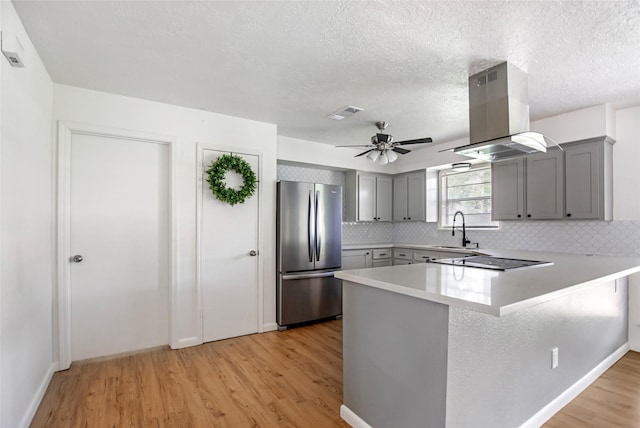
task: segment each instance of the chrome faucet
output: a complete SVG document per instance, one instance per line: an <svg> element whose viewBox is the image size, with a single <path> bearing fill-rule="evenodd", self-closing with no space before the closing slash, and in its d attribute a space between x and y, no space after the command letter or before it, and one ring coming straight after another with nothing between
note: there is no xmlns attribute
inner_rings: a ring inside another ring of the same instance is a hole
<svg viewBox="0 0 640 428"><path fill-rule="evenodd" d="M466 237L466 230L464 214L460 211L456 211L454 214L453 220L452 231L452 236L455 236L455 223L457 215L460 214L462 217L462 247L466 247L467 243L468 244L472 242Z"/></svg>

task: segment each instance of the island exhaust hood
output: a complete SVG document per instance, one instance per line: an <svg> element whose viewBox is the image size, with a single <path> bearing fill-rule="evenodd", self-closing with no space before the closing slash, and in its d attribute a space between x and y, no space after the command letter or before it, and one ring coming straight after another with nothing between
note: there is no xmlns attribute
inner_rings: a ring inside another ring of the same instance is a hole
<svg viewBox="0 0 640 428"><path fill-rule="evenodd" d="M552 140L542 134L529 131L528 81L525 73L509 63L505 62L469 77L469 110L470 144L453 149L454 153L491 162L511 158L519 157L538 152L546 152L548 145L557 145Z"/></svg>

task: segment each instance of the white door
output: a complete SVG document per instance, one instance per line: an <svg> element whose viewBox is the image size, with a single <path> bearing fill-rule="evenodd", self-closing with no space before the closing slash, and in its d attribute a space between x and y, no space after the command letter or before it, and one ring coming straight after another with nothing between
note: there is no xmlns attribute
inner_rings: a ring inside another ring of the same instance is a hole
<svg viewBox="0 0 640 428"><path fill-rule="evenodd" d="M101 136L72 134L70 149L70 256L79 255L83 261L70 262L71 360L77 360L147 348L168 344L168 323L170 210L169 187L169 146L152 142Z"/></svg>
<svg viewBox="0 0 640 428"><path fill-rule="evenodd" d="M258 251L259 191L259 182L256 192L243 203L232 206L217 199L210 190L205 176L203 176L202 195L200 264L203 305L203 341L207 342L258 332L258 256L252 256L251 251ZM207 170L211 163L226 152L203 149L203 171ZM238 189L243 185L242 176L230 170L226 175L226 186ZM259 158L255 155L233 153L240 156L249 163L255 174L259 178Z"/></svg>

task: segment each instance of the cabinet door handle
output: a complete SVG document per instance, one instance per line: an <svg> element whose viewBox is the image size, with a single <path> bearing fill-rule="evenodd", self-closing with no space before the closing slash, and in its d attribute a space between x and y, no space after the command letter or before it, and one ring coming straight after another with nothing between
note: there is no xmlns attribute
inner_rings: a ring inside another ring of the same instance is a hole
<svg viewBox="0 0 640 428"><path fill-rule="evenodd" d="M566 214L567 217L571 217L571 214L569 213Z"/></svg>
<svg viewBox="0 0 640 428"><path fill-rule="evenodd" d="M403 217L403 220L407 220L407 218L405 217Z"/></svg>
<svg viewBox="0 0 640 428"><path fill-rule="evenodd" d="M411 220L411 218L409 217L406 219Z"/></svg>
<svg viewBox="0 0 640 428"><path fill-rule="evenodd" d="M531 214L527 214L527 217L530 218L531 216Z"/></svg>
<svg viewBox="0 0 640 428"><path fill-rule="evenodd" d="M517 218L521 218L522 216L523 215L519 214L518 213Z"/></svg>

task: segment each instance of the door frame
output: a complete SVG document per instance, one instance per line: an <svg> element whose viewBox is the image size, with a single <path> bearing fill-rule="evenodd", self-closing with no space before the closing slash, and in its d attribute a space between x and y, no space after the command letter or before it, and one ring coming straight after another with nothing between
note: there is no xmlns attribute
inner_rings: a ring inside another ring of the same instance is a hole
<svg viewBox="0 0 640 428"><path fill-rule="evenodd" d="M204 328L202 278L202 251L201 246L202 240L203 194L205 169L203 163L205 150L225 152L242 155L258 156L257 191L258 202L257 249L258 253L257 282L257 321L256 332L263 333L264 291L264 280L263 275L264 267L263 235L264 231L263 218L264 220L262 188L263 160L263 155L261 151L253 150L244 148L203 143L197 143L196 166L196 288L196 300L198 327L198 344L204 343Z"/></svg>
<svg viewBox="0 0 640 428"><path fill-rule="evenodd" d="M154 144L169 146L169 179L168 194L170 211L169 216L169 261L168 277L169 291L168 295L169 303L169 342L173 343L177 330L176 310L177 296L177 228L175 188L176 182L175 165L177 146L175 137L146 132L127 130L97 125L58 120L57 141L57 189L55 205L56 211L56 230L54 254L54 275L53 330L54 360L57 355L57 371L69 369L71 362L71 284L69 259L70 255L70 223L71 219L70 200L71 141L73 135L84 135L123 139Z"/></svg>

